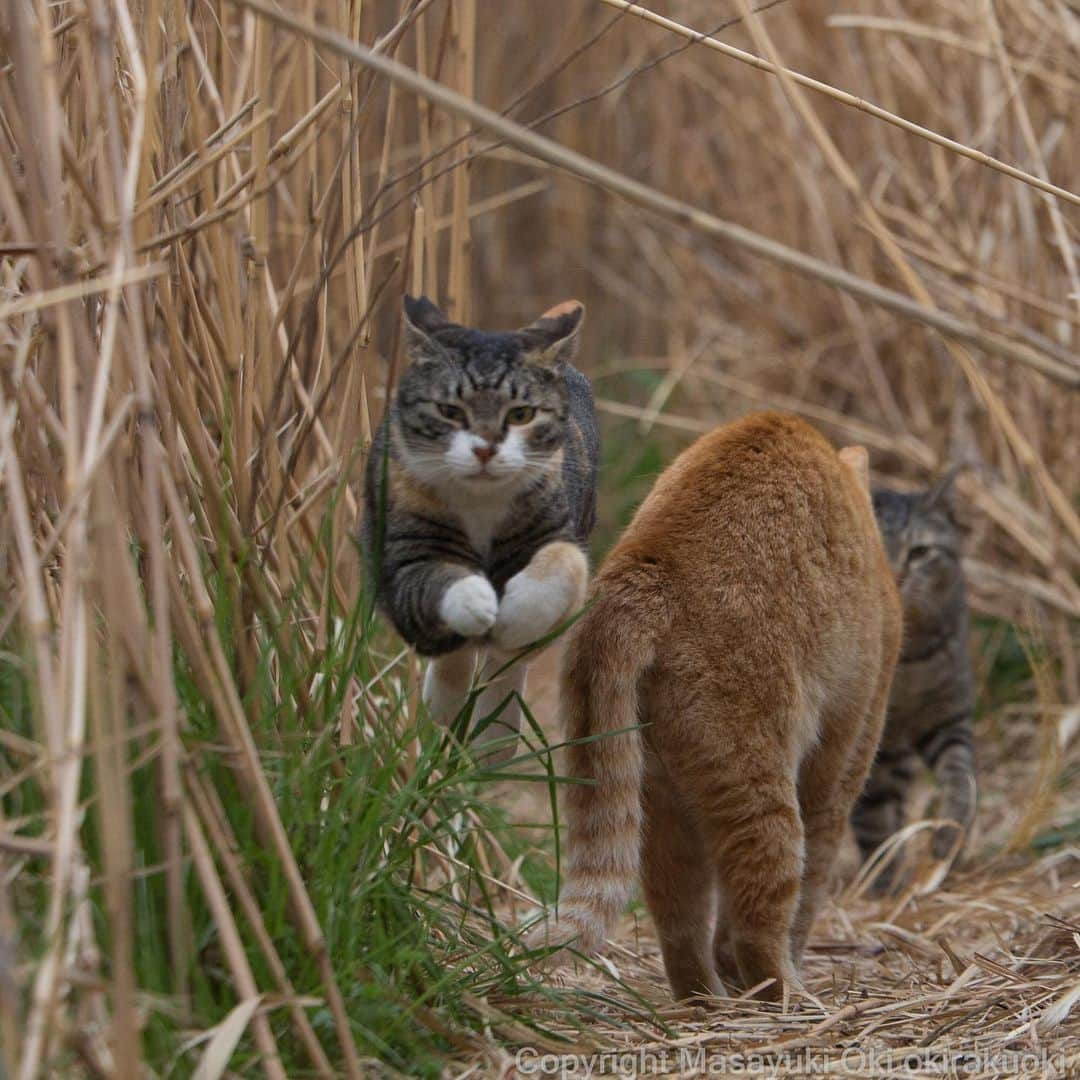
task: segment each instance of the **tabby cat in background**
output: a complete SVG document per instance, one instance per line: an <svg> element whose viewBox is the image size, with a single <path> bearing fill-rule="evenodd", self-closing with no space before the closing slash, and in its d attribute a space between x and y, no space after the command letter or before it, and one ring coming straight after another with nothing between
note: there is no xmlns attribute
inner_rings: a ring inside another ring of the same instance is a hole
<svg viewBox="0 0 1080 1080"><path fill-rule="evenodd" d="M526 672L524 660L501 672L517 651L547 635L582 606L587 585L586 541L595 519L598 432L589 382L574 366L585 308L574 300L561 304L524 329L495 334L450 323L426 297L404 299L407 364L368 457L362 539L379 604L404 639L430 659L422 696L436 718L449 723L461 712L476 678L483 687L473 714L479 721L497 714L478 741L502 740L491 759L512 757Z"/></svg>
<svg viewBox="0 0 1080 1080"><path fill-rule="evenodd" d="M869 782L853 813L853 827L864 859L904 824L904 798L914 779L920 759L931 769L941 789L940 817L956 824L936 832L932 849L936 858L946 858L961 839L974 817L977 793L972 725L974 682L968 647L968 608L960 558L961 536L953 513L953 472L929 490L909 495L881 488L873 492L874 509L904 605L905 623L904 643L892 689L884 735ZM875 882L880 891L894 882L896 859L883 866Z"/></svg>
<svg viewBox="0 0 1080 1080"><path fill-rule="evenodd" d="M814 429L794 416L753 414L700 438L664 472L593 580L593 602L567 635L561 686L570 776L589 782L566 785L567 862L557 924L533 932L531 945L572 943L585 953L599 948L639 872L674 996L722 992L724 980L750 987L771 979L767 995L779 997L784 983L797 984L799 962L853 805L865 782L878 744L901 636L901 607L871 507L865 450L836 450Z"/></svg>

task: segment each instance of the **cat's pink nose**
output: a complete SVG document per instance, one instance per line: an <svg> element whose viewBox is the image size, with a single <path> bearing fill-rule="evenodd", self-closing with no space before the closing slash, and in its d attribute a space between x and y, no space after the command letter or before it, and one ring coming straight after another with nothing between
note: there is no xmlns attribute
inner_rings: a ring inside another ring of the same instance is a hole
<svg viewBox="0 0 1080 1080"><path fill-rule="evenodd" d="M480 462L485 464L491 460L497 453L497 448L486 442L485 444L479 445L473 447L473 453Z"/></svg>

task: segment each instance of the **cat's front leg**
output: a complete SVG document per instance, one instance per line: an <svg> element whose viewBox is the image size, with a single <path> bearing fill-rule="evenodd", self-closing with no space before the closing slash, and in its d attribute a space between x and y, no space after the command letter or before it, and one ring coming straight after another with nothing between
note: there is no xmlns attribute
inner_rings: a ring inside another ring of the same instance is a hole
<svg viewBox="0 0 1080 1080"><path fill-rule="evenodd" d="M514 758L522 716L521 701L524 695L528 663L524 659L509 663L512 658L494 650L489 650L479 670L479 681L484 687L477 699L473 715L478 730L473 739L474 750L489 767L503 764Z"/></svg>
<svg viewBox="0 0 1080 1080"><path fill-rule="evenodd" d="M473 573L458 577L446 587L437 603L438 620L453 633L467 639L479 638L490 630L496 618L498 601L494 589L483 575ZM447 724L454 720L467 700L476 666L477 648L467 645L459 649L436 657L429 662L423 686L423 699L433 717L440 723Z"/></svg>
<svg viewBox="0 0 1080 1080"><path fill-rule="evenodd" d="M539 549L526 567L507 581L490 638L496 648L505 651L516 651L547 635L583 605L587 589L588 567L585 554L578 545L567 541L555 541Z"/></svg>
<svg viewBox="0 0 1080 1080"><path fill-rule="evenodd" d="M520 700L524 694L527 666L524 660L510 663L512 658L491 650L486 651L478 671L477 664L480 651L472 645L429 660L424 677L422 698L432 717L440 724L449 725L456 720L467 702L476 678L481 688L473 708L470 741L477 758L489 767L500 766L514 757L522 715Z"/></svg>
<svg viewBox="0 0 1080 1080"><path fill-rule="evenodd" d="M384 561L383 598L386 609L399 632L421 655L436 656L457 650L470 640L484 637L494 626L498 608L498 598L488 579L470 567L433 560L419 560L399 565L404 560L391 549Z"/></svg>

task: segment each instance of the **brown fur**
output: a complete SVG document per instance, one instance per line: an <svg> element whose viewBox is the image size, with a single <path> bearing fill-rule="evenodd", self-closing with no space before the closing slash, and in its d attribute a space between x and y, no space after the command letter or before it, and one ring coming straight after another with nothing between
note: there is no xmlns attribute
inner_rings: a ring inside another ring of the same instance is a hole
<svg viewBox="0 0 1080 1080"><path fill-rule="evenodd" d="M639 869L674 995L722 992L721 979L736 977L747 988L772 978L770 995L796 980L800 957L853 804L866 779L879 739L901 635L901 609L869 502L864 452L852 447L839 454L814 429L794 417L768 413L749 416L699 439L662 475L593 581L591 607L570 632L561 683L568 738L590 740L569 748L569 774L591 782L567 787L568 870L560 909L560 937L589 952L600 946Z"/></svg>

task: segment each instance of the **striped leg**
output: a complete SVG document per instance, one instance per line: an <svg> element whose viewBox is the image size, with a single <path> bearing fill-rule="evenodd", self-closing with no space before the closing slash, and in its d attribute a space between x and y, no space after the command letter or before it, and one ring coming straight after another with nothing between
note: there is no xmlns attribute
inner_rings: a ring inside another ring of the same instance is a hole
<svg viewBox="0 0 1080 1080"><path fill-rule="evenodd" d="M958 833L965 833L974 817L977 795L973 733L969 714L965 713L947 721L921 737L916 744L917 751L931 770L941 788L942 806L940 816L957 825L940 829L934 838L932 851L936 858L946 858L958 840Z"/></svg>
<svg viewBox="0 0 1080 1080"><path fill-rule="evenodd" d="M910 750L881 747L874 763L869 779L852 812L852 825L864 863L881 844L901 828L904 822L904 802L907 790L915 776L915 758ZM874 892L886 892L892 886L896 871L896 861L892 860L879 871L874 884Z"/></svg>

